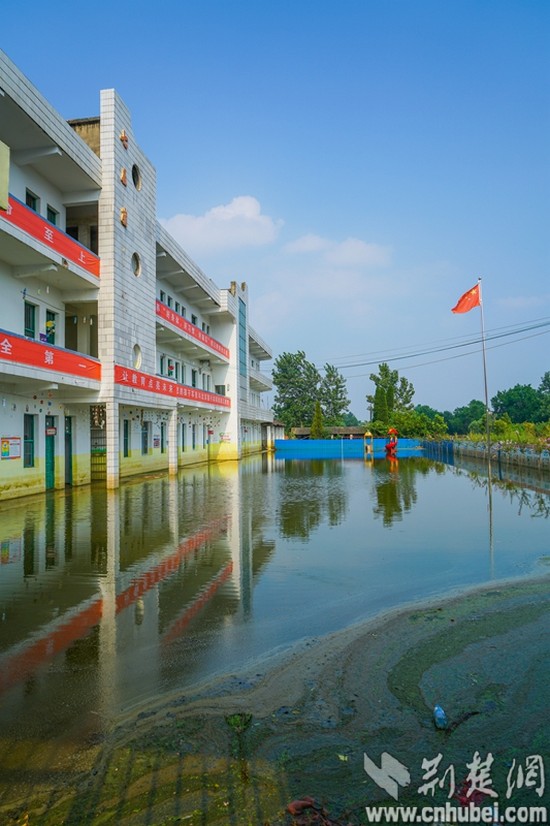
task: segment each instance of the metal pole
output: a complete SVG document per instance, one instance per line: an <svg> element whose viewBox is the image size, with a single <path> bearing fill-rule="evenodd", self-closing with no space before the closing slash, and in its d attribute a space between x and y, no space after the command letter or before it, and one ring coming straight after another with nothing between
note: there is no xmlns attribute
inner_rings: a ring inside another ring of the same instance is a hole
<svg viewBox="0 0 550 826"><path fill-rule="evenodd" d="M480 305L481 315L480 313L481 323L481 333L483 360L484 382L485 399L486 419L486 432L488 457L490 460L490 438L489 415L488 382L487 381L486 352L484 322L483 306L481 284L481 278L478 279Z"/></svg>
<svg viewBox="0 0 550 826"><path fill-rule="evenodd" d="M492 486L491 459L490 430L489 419L489 405L487 375L483 306L481 287L481 278L478 278L480 306L481 314L481 329L483 360L485 398L486 420L487 457L488 467L488 499L489 521L489 554L490 578L494 577L493 525Z"/></svg>

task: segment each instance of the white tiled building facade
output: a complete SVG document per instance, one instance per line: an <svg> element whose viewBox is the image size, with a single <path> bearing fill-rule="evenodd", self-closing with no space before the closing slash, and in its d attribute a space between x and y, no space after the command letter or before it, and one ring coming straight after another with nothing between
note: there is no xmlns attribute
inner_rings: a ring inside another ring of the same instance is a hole
<svg viewBox="0 0 550 826"><path fill-rule="evenodd" d="M163 470L173 473L186 464L238 459L248 453L272 448L275 434L272 413L264 400L272 382L262 371L262 362L272 358L271 350L249 324L247 284L232 283L221 290L193 262L156 220L156 172L135 141L129 112L114 90L100 92L100 117L66 123L4 54L0 53L0 500L101 480L113 489L128 475Z"/></svg>

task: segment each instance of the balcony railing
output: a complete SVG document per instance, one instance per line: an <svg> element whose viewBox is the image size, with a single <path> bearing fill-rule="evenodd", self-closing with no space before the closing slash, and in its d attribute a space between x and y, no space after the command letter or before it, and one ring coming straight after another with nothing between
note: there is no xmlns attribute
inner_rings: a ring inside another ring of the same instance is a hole
<svg viewBox="0 0 550 826"><path fill-rule="evenodd" d="M41 343L7 331L0 330L0 361L6 361L49 370L93 380L101 381L101 365L98 360L54 345Z"/></svg>
<svg viewBox="0 0 550 826"><path fill-rule="evenodd" d="M198 402L215 407L231 408L231 400L227 397L207 391L180 384L165 378L151 375L133 369L115 365L115 383L143 391L157 393L184 401Z"/></svg>
<svg viewBox="0 0 550 826"><path fill-rule="evenodd" d="M7 212L0 210L0 217L7 222L20 229L33 238L41 242L64 258L81 267L94 276L99 277L100 269L100 259L92 252L14 197L10 195Z"/></svg>
<svg viewBox="0 0 550 826"><path fill-rule="evenodd" d="M196 326L188 321L161 302L157 300L156 305L156 312L157 316L168 322L193 338L200 343L207 346L212 350L229 360L230 354L229 349L215 339L205 333Z"/></svg>

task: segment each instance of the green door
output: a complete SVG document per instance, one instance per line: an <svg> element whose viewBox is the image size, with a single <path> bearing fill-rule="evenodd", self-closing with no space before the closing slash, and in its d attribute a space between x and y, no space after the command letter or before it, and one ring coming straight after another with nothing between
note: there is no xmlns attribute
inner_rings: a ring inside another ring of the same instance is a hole
<svg viewBox="0 0 550 826"><path fill-rule="evenodd" d="M56 434L55 419L53 416L45 416L45 486L47 490L55 488L55 438Z"/></svg>
<svg viewBox="0 0 550 826"><path fill-rule="evenodd" d="M72 477L72 417L66 416L65 419L65 485L72 485L73 478Z"/></svg>

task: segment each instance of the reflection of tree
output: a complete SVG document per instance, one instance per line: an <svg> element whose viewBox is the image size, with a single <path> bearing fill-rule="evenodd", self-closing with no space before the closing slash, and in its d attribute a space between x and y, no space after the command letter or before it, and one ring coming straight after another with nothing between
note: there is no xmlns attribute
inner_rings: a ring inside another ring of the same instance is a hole
<svg viewBox="0 0 550 826"><path fill-rule="evenodd" d="M510 502L518 504L518 516L525 510L531 511L532 517L545 518L550 518L550 494L536 489L529 490L526 486L528 484L526 480L516 483L510 479L492 478L490 483L487 473L487 466L479 470L468 470L467 473L474 486L487 489L491 483L493 490L497 490L508 497Z"/></svg>
<svg viewBox="0 0 550 826"><path fill-rule="evenodd" d="M347 508L347 497L344 485L342 464L331 460L313 460L284 462L284 483L281 487L278 517L280 531L283 538L296 538L307 539L312 531L317 528L325 515L331 528L341 523Z"/></svg>
<svg viewBox="0 0 550 826"><path fill-rule="evenodd" d="M416 502L417 498L415 483L415 474L420 473L427 476L434 464L430 460L420 457L412 457L400 462L383 460L374 463L377 504L374 509L374 515L382 517L384 526L389 526L396 520L401 520L404 512L409 511Z"/></svg>

